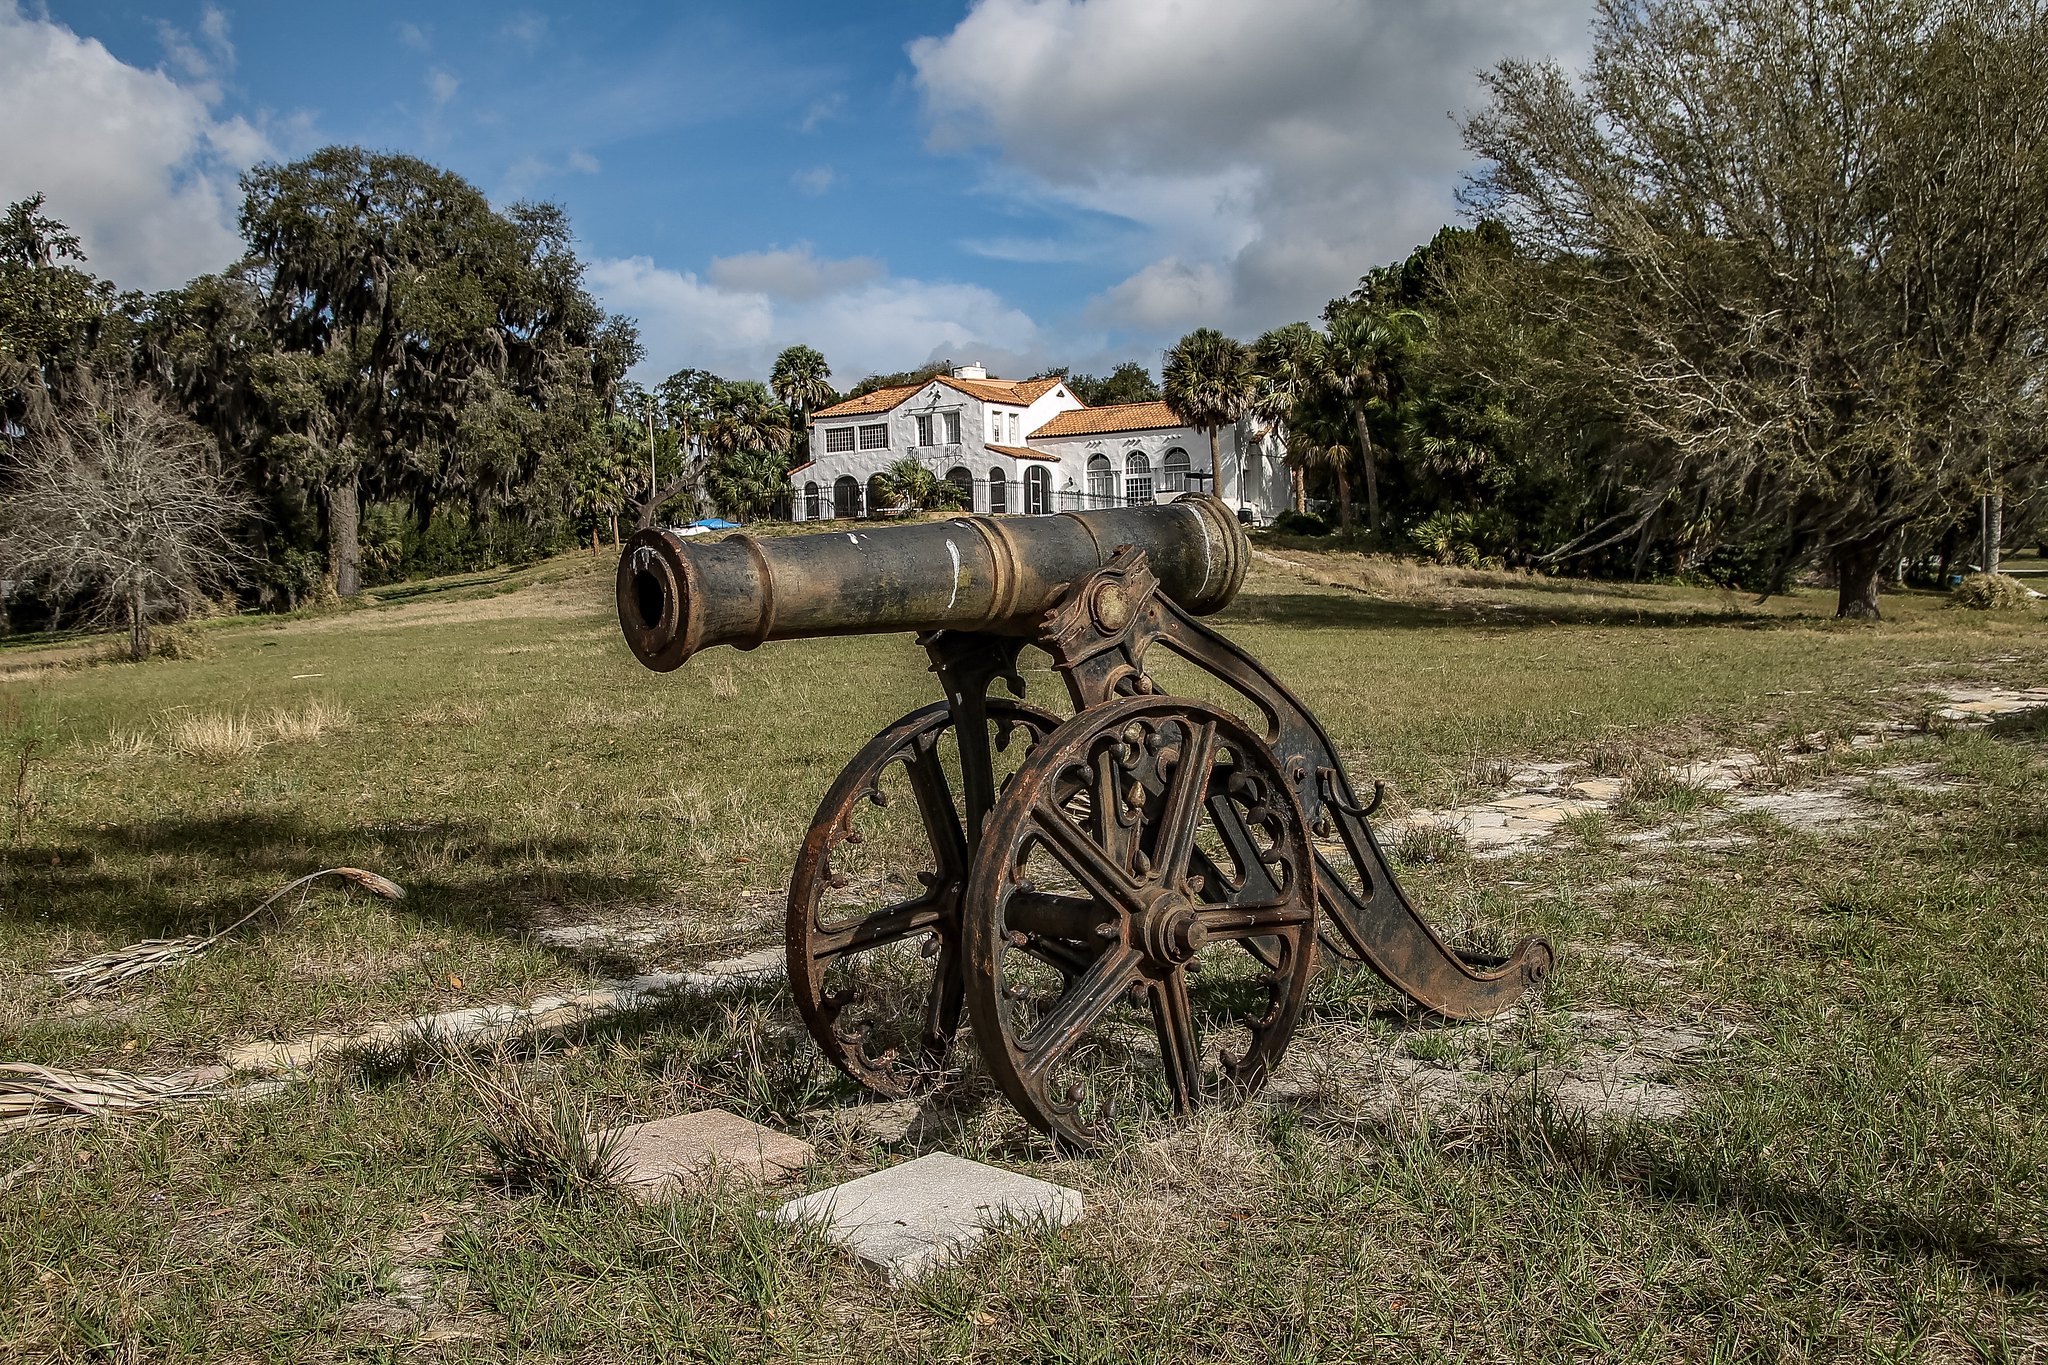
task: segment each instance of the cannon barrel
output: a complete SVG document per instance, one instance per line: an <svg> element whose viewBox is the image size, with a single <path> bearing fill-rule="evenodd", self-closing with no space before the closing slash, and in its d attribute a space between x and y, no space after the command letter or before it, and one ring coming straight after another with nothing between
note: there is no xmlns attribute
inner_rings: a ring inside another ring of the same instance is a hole
<svg viewBox="0 0 2048 1365"><path fill-rule="evenodd" d="M910 525L840 523L828 532L764 539L743 535L698 545L661 529L641 531L626 545L617 572L617 604L624 636L635 654L650 669L669 672L702 648L725 643L749 649L769 640L843 634L950 629L1025 635L1068 583L1103 566L1125 544L1144 550L1163 591L1188 612L1207 615L1229 603L1241 585L1250 553L1232 511L1211 495L1188 495L1168 504L1042 516L1005 517L967 516Z"/></svg>

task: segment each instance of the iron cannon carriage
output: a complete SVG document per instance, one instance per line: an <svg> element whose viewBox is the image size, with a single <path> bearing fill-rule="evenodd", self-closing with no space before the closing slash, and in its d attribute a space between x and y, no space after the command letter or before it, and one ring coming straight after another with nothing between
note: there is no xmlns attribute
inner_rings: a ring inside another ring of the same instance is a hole
<svg viewBox="0 0 2048 1365"><path fill-rule="evenodd" d="M1422 1009L1456 1020L1492 1016L1549 974L1552 949L1533 937L1499 958L1451 951L1408 902L1369 822L1380 795L1362 804L1322 725L1266 667L1196 618L1222 609L1241 587L1251 552L1236 518L1213 496L1189 495L1169 504L1026 518L967 517L894 527L855 522L818 534L695 544L659 530L641 532L624 550L616 579L619 614L628 645L650 669L670 671L703 648L826 635L914 630L945 695L874 735L830 786L805 839L789 884L786 930L790 986L807 1027L833 1064L879 1096L905 1097L945 1075L964 1014L992 1077L1028 1120L1066 1147L1087 1150L1122 1113L1170 1107L1178 1113L1255 1090L1285 1051L1320 963L1364 964ZM1046 653L1072 704L1066 717L1025 701L1019 655L1028 644Z"/></svg>

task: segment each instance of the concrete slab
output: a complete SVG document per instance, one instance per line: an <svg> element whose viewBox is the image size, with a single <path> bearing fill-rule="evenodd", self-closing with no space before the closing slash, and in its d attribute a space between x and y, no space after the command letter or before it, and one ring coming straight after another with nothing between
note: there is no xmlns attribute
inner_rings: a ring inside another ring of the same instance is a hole
<svg viewBox="0 0 2048 1365"><path fill-rule="evenodd" d="M792 1136L760 1125L726 1111L713 1109L677 1115L611 1130L618 1143L621 1164L617 1182L637 1199L654 1200L695 1188L721 1176L749 1184L767 1184L801 1170L812 1158L811 1144Z"/></svg>
<svg viewBox="0 0 2048 1365"><path fill-rule="evenodd" d="M1007 1220L1043 1220L1062 1226L1082 1216L1083 1198L1079 1191L943 1153L934 1153L789 1202L773 1213L778 1223L816 1223L826 1237L847 1247L860 1261L899 1284L971 1251L995 1225Z"/></svg>

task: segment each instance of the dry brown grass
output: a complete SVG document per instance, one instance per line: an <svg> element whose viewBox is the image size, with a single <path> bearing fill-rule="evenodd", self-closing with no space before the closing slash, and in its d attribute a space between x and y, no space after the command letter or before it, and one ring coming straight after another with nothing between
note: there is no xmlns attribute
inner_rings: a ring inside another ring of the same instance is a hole
<svg viewBox="0 0 2048 1365"><path fill-rule="evenodd" d="M243 758L272 743L308 742L354 723L352 711L314 697L295 709L275 708L259 717L233 713L191 713L174 716L162 722L163 741L172 752L202 761L217 762ZM138 756L149 751L146 736L117 735L110 743L117 755Z"/></svg>

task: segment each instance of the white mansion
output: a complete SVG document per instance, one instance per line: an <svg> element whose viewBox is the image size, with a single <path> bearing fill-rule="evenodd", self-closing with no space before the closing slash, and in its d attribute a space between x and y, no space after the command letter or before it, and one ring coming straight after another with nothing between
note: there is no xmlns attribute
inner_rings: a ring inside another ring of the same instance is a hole
<svg viewBox="0 0 2048 1365"><path fill-rule="evenodd" d="M1246 424L1221 429L1217 444L1222 471L1212 471L1207 433L1188 425L1162 401L1087 408L1056 378L1022 381L995 380L974 364L914 385L882 389L810 414L810 461L790 470L795 520L864 517L894 510L876 480L887 467L909 455L963 489L973 512L1038 514L1170 500L1187 491L1211 491L1263 522L1288 506L1289 482L1280 441L1249 436Z"/></svg>

